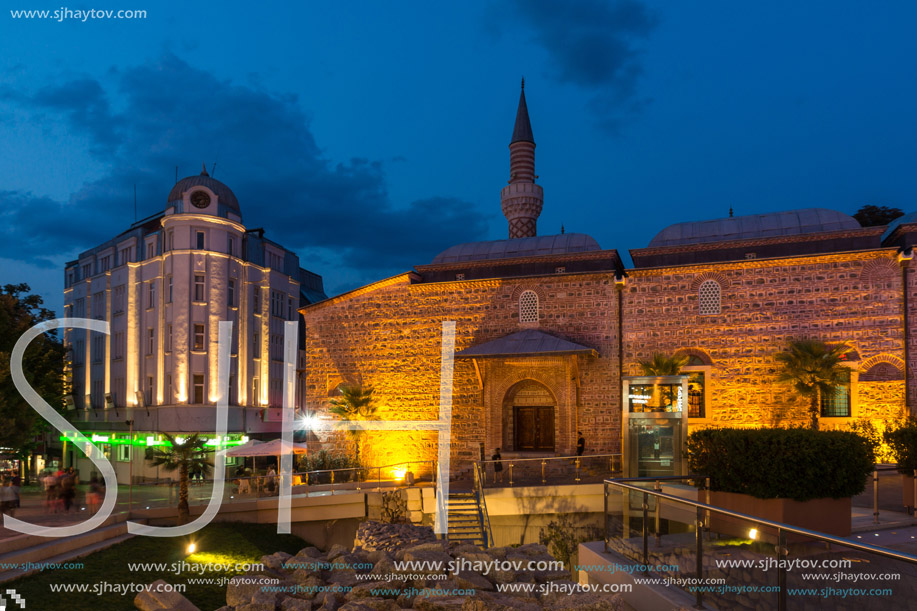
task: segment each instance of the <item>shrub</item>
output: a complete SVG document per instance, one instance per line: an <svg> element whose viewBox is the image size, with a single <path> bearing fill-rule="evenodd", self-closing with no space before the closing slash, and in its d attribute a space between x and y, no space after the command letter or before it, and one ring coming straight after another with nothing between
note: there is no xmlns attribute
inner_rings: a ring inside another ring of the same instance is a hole
<svg viewBox="0 0 917 611"><path fill-rule="evenodd" d="M788 498L799 501L821 498L841 498L854 496L864 491L873 463L872 449L865 439L849 431L817 431L798 428L726 429L701 429L688 436L685 453L691 472L710 477L712 490L747 494L759 498Z"/></svg>
<svg viewBox="0 0 917 611"><path fill-rule="evenodd" d="M874 458L874 462L881 463L887 463L896 462L896 458L891 448L884 438L884 434L895 429L900 423L893 421L887 421L883 422L878 425L874 422L870 420L860 420L850 423L850 430L864 438L869 446L873 449Z"/></svg>
<svg viewBox="0 0 917 611"><path fill-rule="evenodd" d="M309 454L300 460L298 472L325 471L336 469L345 469L356 468L360 466L354 457L346 455L333 453L326 450L321 450L313 454ZM309 484L325 484L331 481L330 473L311 474ZM335 482L349 481L357 471L342 471L335 474Z"/></svg>
<svg viewBox="0 0 917 611"><path fill-rule="evenodd" d="M883 436L885 441L891 449L891 453L898 466L898 471L903 474L912 475L917 467L917 419L909 418L905 423L897 427L886 430Z"/></svg>

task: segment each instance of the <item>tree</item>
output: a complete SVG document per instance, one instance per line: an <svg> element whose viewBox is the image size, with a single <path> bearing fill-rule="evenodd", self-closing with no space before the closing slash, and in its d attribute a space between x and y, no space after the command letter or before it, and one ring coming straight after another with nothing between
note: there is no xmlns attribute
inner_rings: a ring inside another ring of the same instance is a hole
<svg viewBox="0 0 917 611"><path fill-rule="evenodd" d="M373 387L363 387L359 385L343 385L339 388L341 394L330 401L331 405L329 412L338 416L345 421L378 420L377 408L374 404ZM349 430L348 433L354 445L356 462L360 464L360 443L365 431L359 430Z"/></svg>
<svg viewBox="0 0 917 611"><path fill-rule="evenodd" d="M179 525L187 522L190 515L188 500L188 493L189 476L191 472L199 472L209 476L213 467L212 463L206 458L206 454L209 450L206 445L206 440L196 433L186 438L181 438L167 433L163 433L168 445L155 447L147 460L151 466L160 466L170 472L179 471Z"/></svg>
<svg viewBox="0 0 917 611"><path fill-rule="evenodd" d="M43 302L41 296L30 294L29 284L8 284L0 288L0 448L9 448L19 459L24 460L36 447L35 438L50 427L25 400L16 389L11 376L10 359L14 345L23 334L38 323L55 318L54 313L42 306ZM63 411L63 398L67 390L64 376L67 357L66 351L60 339L52 333L45 333L34 339L25 352L22 365L25 378L38 394L54 408Z"/></svg>
<svg viewBox="0 0 917 611"><path fill-rule="evenodd" d="M818 431L818 423L820 400L824 394L833 392L835 387L846 382L850 370L841 364L844 355L851 350L846 344L829 346L818 340L799 340L790 342L788 351L778 353L775 357L779 364L778 381L791 384L800 395L809 398L810 429Z"/></svg>
<svg viewBox="0 0 917 611"><path fill-rule="evenodd" d="M637 361L644 376L663 376L678 375L689 360L689 356L669 356L655 352L651 360ZM656 383L647 407L658 408L666 404L671 404L674 399L674 393L671 387L662 388Z"/></svg>
<svg viewBox="0 0 917 611"><path fill-rule="evenodd" d="M689 357L685 356L680 357L676 356L669 356L659 353L655 353L651 360L646 360L638 361L638 364L641 368L644 376L659 376L678 375L683 367L687 364Z"/></svg>
<svg viewBox="0 0 917 611"><path fill-rule="evenodd" d="M904 215L904 212L900 209L883 206L867 205L863 205L853 216L863 227L880 226L888 225L893 220Z"/></svg>

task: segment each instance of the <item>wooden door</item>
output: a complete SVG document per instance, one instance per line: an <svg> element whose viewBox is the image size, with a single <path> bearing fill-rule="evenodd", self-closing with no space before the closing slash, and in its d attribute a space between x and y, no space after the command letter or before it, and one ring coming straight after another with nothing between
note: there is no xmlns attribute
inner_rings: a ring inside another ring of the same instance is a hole
<svg viewBox="0 0 917 611"><path fill-rule="evenodd" d="M550 406L517 406L514 410L514 449L518 451L554 451L554 408Z"/></svg>

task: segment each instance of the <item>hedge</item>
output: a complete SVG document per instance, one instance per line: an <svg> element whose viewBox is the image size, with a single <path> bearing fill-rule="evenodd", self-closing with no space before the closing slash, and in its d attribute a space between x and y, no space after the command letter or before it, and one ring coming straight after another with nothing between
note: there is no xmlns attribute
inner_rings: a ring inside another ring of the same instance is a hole
<svg viewBox="0 0 917 611"><path fill-rule="evenodd" d="M897 463L898 472L912 476L917 468L917 421L910 419L903 425L886 431L883 436L885 441L891 449L891 453Z"/></svg>
<svg viewBox="0 0 917 611"><path fill-rule="evenodd" d="M799 428L728 429L699 429L688 436L685 452L690 472L711 477L711 490L747 494L759 498L787 498L800 501L822 498L841 498L854 496L864 491L869 475L874 468L871 449L862 437L848 431L817 431Z"/></svg>

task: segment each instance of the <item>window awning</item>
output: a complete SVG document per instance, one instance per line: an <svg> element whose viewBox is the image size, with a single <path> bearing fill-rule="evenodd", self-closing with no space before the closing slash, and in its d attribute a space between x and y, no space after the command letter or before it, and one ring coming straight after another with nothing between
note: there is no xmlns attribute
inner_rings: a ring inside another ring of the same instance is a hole
<svg viewBox="0 0 917 611"><path fill-rule="evenodd" d="M488 358L522 356L555 356L575 354L582 354L597 356L598 352L594 349L538 330L528 329L476 345L456 353L455 358Z"/></svg>

